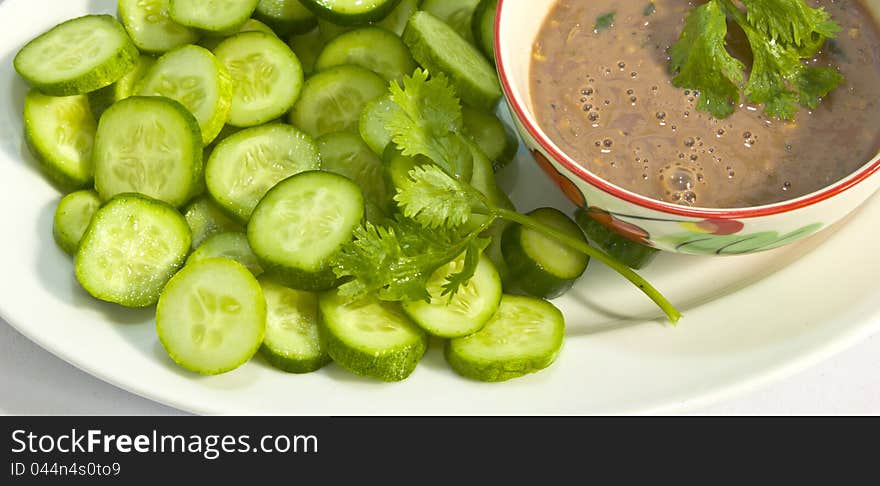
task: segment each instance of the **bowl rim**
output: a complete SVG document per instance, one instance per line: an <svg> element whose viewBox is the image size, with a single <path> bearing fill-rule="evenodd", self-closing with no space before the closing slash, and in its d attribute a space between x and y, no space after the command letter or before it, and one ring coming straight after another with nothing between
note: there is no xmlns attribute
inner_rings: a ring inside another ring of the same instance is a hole
<svg viewBox="0 0 880 486"><path fill-rule="evenodd" d="M708 217L726 219L752 218L782 214L812 206L841 194L865 181L880 170L880 153L846 177L817 191L797 198L768 205L739 208L708 208L680 206L647 197L625 189L601 178L579 164L557 147L550 137L546 135L517 94L512 85L501 47L502 30L501 29L505 0L498 0L494 36L495 58L503 93L516 118L541 148L551 155L554 159L583 181L613 196L643 208L663 213L686 217Z"/></svg>

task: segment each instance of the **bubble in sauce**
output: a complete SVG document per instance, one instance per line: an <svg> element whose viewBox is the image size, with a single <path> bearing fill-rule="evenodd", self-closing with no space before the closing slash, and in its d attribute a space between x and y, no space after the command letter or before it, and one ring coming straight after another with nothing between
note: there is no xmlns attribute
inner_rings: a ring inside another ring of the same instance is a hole
<svg viewBox="0 0 880 486"><path fill-rule="evenodd" d="M696 193L692 191L688 191L683 194L683 199L685 203L692 206L696 203L697 197Z"/></svg>
<svg viewBox="0 0 880 486"><path fill-rule="evenodd" d="M784 191L788 191L790 190L792 186L791 182L787 181L783 184L782 190Z"/></svg>
<svg viewBox="0 0 880 486"><path fill-rule="evenodd" d="M689 138L685 139L684 144L686 147L692 147L695 145L696 141L693 137L687 137Z"/></svg>
<svg viewBox="0 0 880 486"><path fill-rule="evenodd" d="M695 174L687 168L678 167L667 177L666 184L667 188L675 192L690 191L694 186Z"/></svg>

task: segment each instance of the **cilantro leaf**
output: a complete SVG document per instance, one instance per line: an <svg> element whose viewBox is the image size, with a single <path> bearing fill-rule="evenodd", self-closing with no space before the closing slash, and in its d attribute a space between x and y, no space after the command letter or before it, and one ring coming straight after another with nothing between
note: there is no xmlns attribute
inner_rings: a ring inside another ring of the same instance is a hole
<svg viewBox="0 0 880 486"><path fill-rule="evenodd" d="M802 0L742 0L745 12L731 0L711 0L690 12L679 40L670 48L671 66L674 86L700 91L698 109L710 112L715 118L723 118L731 114L740 98L740 87L744 79L744 65L729 54L725 45L728 17L732 18L745 32L752 52L753 61L748 78L742 89L748 102L764 104L766 114L790 121L802 106L816 108L820 100L841 83L843 76L833 68L808 66L803 61L817 53L827 39L834 37L841 28L823 8L812 8Z"/></svg>
<svg viewBox="0 0 880 486"><path fill-rule="evenodd" d="M404 76L402 86L396 83L391 83L391 98L402 110L390 112L385 120L385 126L392 136L392 140L405 155L410 156L421 155L427 157L442 168L449 174L459 179L469 179L473 169L472 153L459 135L464 131L461 106L454 89L445 76L438 74L429 79L427 71L417 69L412 76Z"/></svg>
<svg viewBox="0 0 880 486"><path fill-rule="evenodd" d="M741 0L747 10L747 18L748 22L775 43L782 43L800 47L808 46L817 50L827 38L833 38L842 28L831 19L830 14L822 8L812 8L802 0ZM816 52L804 55L807 57Z"/></svg>
<svg viewBox="0 0 880 486"><path fill-rule="evenodd" d="M699 90L698 109L710 112L715 118L724 118L730 115L740 98L740 85L744 79L744 65L728 53L725 47L725 38L727 34L726 14L715 0L695 8L688 14L684 28L678 41L670 48L671 68L674 75L672 82L675 87Z"/></svg>
<svg viewBox="0 0 880 486"><path fill-rule="evenodd" d="M616 16L616 12L612 11L601 15L597 19L594 28L594 33L599 33L613 26L615 21Z"/></svg>
<svg viewBox="0 0 880 486"><path fill-rule="evenodd" d="M820 99L825 96L841 82L843 78L835 69L808 66L802 62L801 50L795 45L769 40L766 34L748 23L739 10L732 13L745 32L753 54L753 65L744 91L749 101L765 104L765 113L787 120L793 119L801 105L816 109Z"/></svg>
<svg viewBox="0 0 880 486"><path fill-rule="evenodd" d="M459 227L469 220L473 212L473 207L481 205L481 201L461 183L448 175L435 165L424 165L413 168L406 179L402 183L395 197L405 216L418 222L427 228Z"/></svg>
<svg viewBox="0 0 880 486"><path fill-rule="evenodd" d="M479 265L480 257L485 248L491 243L491 239L481 238L477 238L470 241L461 261L461 267L459 271L451 273L446 276L446 281L443 285L442 296L449 296L450 301L455 296L460 289L468 284L475 274Z"/></svg>
<svg viewBox="0 0 880 486"><path fill-rule="evenodd" d="M370 223L356 229L353 240L344 246L333 262L334 271L337 277L348 280L338 288L341 295L353 301L374 293L383 301L430 301L430 295L427 289L429 281L433 274L465 251L476 248L480 251L485 247L478 235L482 228L466 234L442 229L430 230L404 218L400 218L383 226L376 226ZM462 271L451 276L443 291L453 294L474 275L469 266L465 266Z"/></svg>

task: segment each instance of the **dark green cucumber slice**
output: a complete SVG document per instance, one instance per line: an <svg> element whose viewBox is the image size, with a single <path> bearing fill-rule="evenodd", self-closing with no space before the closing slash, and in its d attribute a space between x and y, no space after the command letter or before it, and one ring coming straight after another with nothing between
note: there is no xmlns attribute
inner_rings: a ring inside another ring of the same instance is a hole
<svg viewBox="0 0 880 486"><path fill-rule="evenodd" d="M366 105L361 115L358 126L360 135L363 140L377 155L382 156L388 146L391 142L392 136L390 132L386 128L388 120L397 112L401 111L397 104L391 98L391 94L382 97L372 101Z"/></svg>
<svg viewBox="0 0 880 486"><path fill-rule="evenodd" d="M244 224L249 220L254 209L267 192L279 182L293 175L320 167L320 157L317 145L313 139L290 125L278 123L243 130L228 137L215 147L206 165L205 174L207 189L213 199L222 209Z"/></svg>
<svg viewBox="0 0 880 486"><path fill-rule="evenodd" d="M171 279L158 302L156 318L156 328L160 341L171 358L182 367L199 374L212 375L224 373L240 367L254 356L262 343L265 332L266 314L266 303L259 283L243 266L229 259L219 258L201 261L187 266Z"/></svg>
<svg viewBox="0 0 880 486"><path fill-rule="evenodd" d="M566 292L585 271L589 262L589 257L564 245L551 237L519 225L511 225L504 233L502 240L502 251L511 273L511 278L520 289L533 296L545 298L554 298ZM556 208L540 208L528 214L532 217L572 237L587 241L577 224Z"/></svg>
<svg viewBox="0 0 880 486"><path fill-rule="evenodd" d="M290 113L290 122L313 137L317 138L325 134L340 131L357 131L360 117L367 103L388 93L388 83L382 77L362 67L350 65L343 65L330 68L319 72L307 80L303 88L301 97Z"/></svg>
<svg viewBox="0 0 880 486"><path fill-rule="evenodd" d="M414 322L431 335L446 338L453 338L467 336L480 330L496 312L502 297L502 283L499 275L491 261L485 255L481 255L477 270L467 285L461 287L453 297L443 295L443 286L450 274L461 271L465 256L463 255L435 271L428 283L427 287L431 297L431 301L406 302L402 304L404 310Z"/></svg>
<svg viewBox="0 0 880 486"><path fill-rule="evenodd" d="M253 14L260 0L171 0L169 12L171 19L180 24L214 34L226 34L237 31Z"/></svg>
<svg viewBox="0 0 880 486"><path fill-rule="evenodd" d="M93 190L82 190L68 194L62 198L56 209L53 222L53 237L60 248L70 255L76 255L80 242L92 219L102 202L99 196Z"/></svg>
<svg viewBox="0 0 880 486"><path fill-rule="evenodd" d="M473 43L474 39L471 27L473 17L480 0L424 0L421 7L422 10L430 13L447 24L451 27L468 42Z"/></svg>
<svg viewBox="0 0 880 486"><path fill-rule="evenodd" d="M314 293L288 288L268 278L261 278L260 282L267 305L266 332L261 349L262 354L272 366L290 373L309 373L320 369L331 361L319 334L318 296Z"/></svg>
<svg viewBox="0 0 880 486"><path fill-rule="evenodd" d="M401 0L301 0L302 4L309 9L319 18L344 26L359 26L382 20L399 4Z"/></svg>
<svg viewBox="0 0 880 486"><path fill-rule="evenodd" d="M260 0L254 13L254 17L268 25L280 36L296 35L306 33L317 27L317 20L313 13L298 0Z"/></svg>
<svg viewBox="0 0 880 486"><path fill-rule="evenodd" d="M126 30L134 43L140 51L151 54L161 54L176 48L193 43L199 40L200 34L197 30L179 24L173 21L169 14L171 0L119 0L118 5L119 16Z"/></svg>
<svg viewBox="0 0 880 486"><path fill-rule="evenodd" d="M182 267L191 245L191 233L184 219L177 210L165 203L136 194L123 194L112 199L97 211L81 240L76 256L76 277L85 290L98 299L130 307L147 307L155 304L169 279Z"/></svg>
<svg viewBox="0 0 880 486"><path fill-rule="evenodd" d="M446 359L455 371L465 377L488 382L499 382L519 377L545 369L555 361L563 345L565 326L563 315L556 307L546 301L527 297L504 295L498 310L488 323L478 333L448 341L445 350Z"/></svg>
<svg viewBox="0 0 880 486"><path fill-rule="evenodd" d="M260 125L280 117L292 107L300 95L303 84L303 71L299 60L287 44L272 35L254 31L237 34L225 40L214 50L214 54L226 68L233 80L234 89L231 109L227 123L241 127L250 127Z"/></svg>
<svg viewBox="0 0 880 486"><path fill-rule="evenodd" d="M349 178L359 186L364 194L366 205L366 214L367 220L376 223L382 221L386 216L390 203L390 197L384 177L382 160L372 152L357 134L349 132L334 132L320 137L317 141L321 157L321 170L332 172Z"/></svg>
<svg viewBox="0 0 880 486"><path fill-rule="evenodd" d="M417 66L405 44L398 36L387 30L375 27L365 27L341 34L326 45L317 59L315 67L319 72L331 67L349 64L361 66L380 75L389 81L399 81L406 75L411 75Z"/></svg>
<svg viewBox="0 0 880 486"><path fill-rule="evenodd" d="M47 95L58 96L67 96L85 94L112 84L122 77L133 67L139 52L121 24L110 15L88 15L61 23L27 43L16 55L13 62L15 71L31 85Z"/></svg>
<svg viewBox="0 0 880 486"><path fill-rule="evenodd" d="M95 186L97 191L105 200L121 193L137 192L179 207L188 201L199 188L203 170L201 133L197 121L185 107L176 101L162 97L144 97L134 96L116 103L103 114L99 123L93 153L95 168Z"/></svg>
<svg viewBox="0 0 880 486"><path fill-rule="evenodd" d="M463 122L468 135L480 148L483 152L492 162L493 170L497 172L512 162L519 148L519 141L515 134L508 129L493 113L473 108L466 105L462 107Z"/></svg>
<svg viewBox="0 0 880 486"><path fill-rule="evenodd" d="M475 44L482 50L491 63L495 64L495 49L494 45L495 39L495 24L498 0L481 0L474 13L471 26Z"/></svg>
<svg viewBox="0 0 880 486"><path fill-rule="evenodd" d="M449 76L463 102L486 110L492 110L502 95L500 84L496 72L481 53L445 23L429 13L421 11L413 15L403 35L404 41L417 61L431 73L442 72Z"/></svg>
<svg viewBox="0 0 880 486"><path fill-rule="evenodd" d="M249 19L240 29L226 36L206 36L199 41L199 45L209 50L213 51L218 46L227 38L238 33L251 32L261 32L274 37L277 37L276 33L267 25L255 19Z"/></svg>
<svg viewBox="0 0 880 486"><path fill-rule="evenodd" d="M314 73L316 61L325 44L324 40L319 29L316 28L309 32L304 34L291 36L288 44L300 61L305 75L310 76Z"/></svg>
<svg viewBox="0 0 880 486"><path fill-rule="evenodd" d="M207 49L192 44L171 51L162 56L147 72L137 86L137 94L141 96L162 96L176 100L185 106L195 117L199 124L204 144L208 144L215 139L225 124L231 110L233 88L232 79L223 64Z"/></svg>
<svg viewBox="0 0 880 486"><path fill-rule="evenodd" d="M188 257L186 265L190 265L196 262L214 258L227 258L235 261L246 267L257 278L264 272L256 256L250 248L246 235L241 232L226 232L213 235L207 239Z"/></svg>
<svg viewBox="0 0 880 486"><path fill-rule="evenodd" d="M24 106L25 137L28 146L38 161L45 174L54 182L63 188L73 190L89 186L94 178L92 155L98 125L91 110L89 100L86 95L63 97L48 96L35 89L31 89L25 96Z"/></svg>
<svg viewBox="0 0 880 486"><path fill-rule="evenodd" d="M634 269L640 269L649 265L657 255L659 250L629 239L613 231L593 217L587 210L579 209L575 214L575 220L586 234L590 241L603 250L615 259Z"/></svg>
<svg viewBox="0 0 880 486"><path fill-rule="evenodd" d="M334 290L321 294L319 299L320 325L321 337L330 355L335 363L355 374L390 382L404 380L414 371L427 349L427 335L408 318L397 303L383 302L373 298L351 302Z"/></svg>
<svg viewBox="0 0 880 486"><path fill-rule="evenodd" d="M420 0L403 0L383 19L373 24L388 30L400 36L403 32L412 14L419 9Z"/></svg>
<svg viewBox="0 0 880 486"><path fill-rule="evenodd" d="M348 178L327 172L309 171L286 179L270 190L257 206L248 225L248 241L267 273L274 275L285 285L302 290L317 291L331 288L338 282L330 266L332 260L344 245L351 240L355 228L362 224L364 216L364 199L360 188Z"/></svg>

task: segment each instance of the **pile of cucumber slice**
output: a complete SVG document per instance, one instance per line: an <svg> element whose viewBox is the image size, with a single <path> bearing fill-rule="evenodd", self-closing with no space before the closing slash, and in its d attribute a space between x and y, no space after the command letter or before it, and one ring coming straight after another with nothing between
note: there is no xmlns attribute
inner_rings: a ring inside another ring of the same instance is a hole
<svg viewBox="0 0 880 486"><path fill-rule="evenodd" d="M89 15L64 22L26 44L15 58L15 69L32 86L24 101L26 141L49 178L64 192L55 216L53 234L59 246L75 258L75 277L94 298L128 307L157 306L156 325L159 339L175 363L198 374L216 374L234 370L259 353L274 367L292 373L310 373L332 362L356 374L386 381L403 380L414 371L432 338L445 341L447 359L457 373L477 380L500 381L543 370L559 355L565 326L561 312L543 299L559 294L585 271L587 259L517 225L496 224L486 234L495 240L479 261L475 276L453 297L442 295L445 278L462 267L465 256L436 271L429 284L430 302L390 303L371 298L350 302L336 290L340 283L331 268L334 257L366 220L378 224L395 215L394 188L420 161L397 152L383 121L398 108L391 100L388 88L419 67L447 75L465 103L463 115L475 158L470 183L501 207L513 207L496 183L494 173L513 159L518 141L492 112L501 97L491 44L496 0L237 0L119 0L118 16ZM559 230L583 238L580 228L563 214L547 209L535 213ZM509 295L514 287L529 296Z"/></svg>

